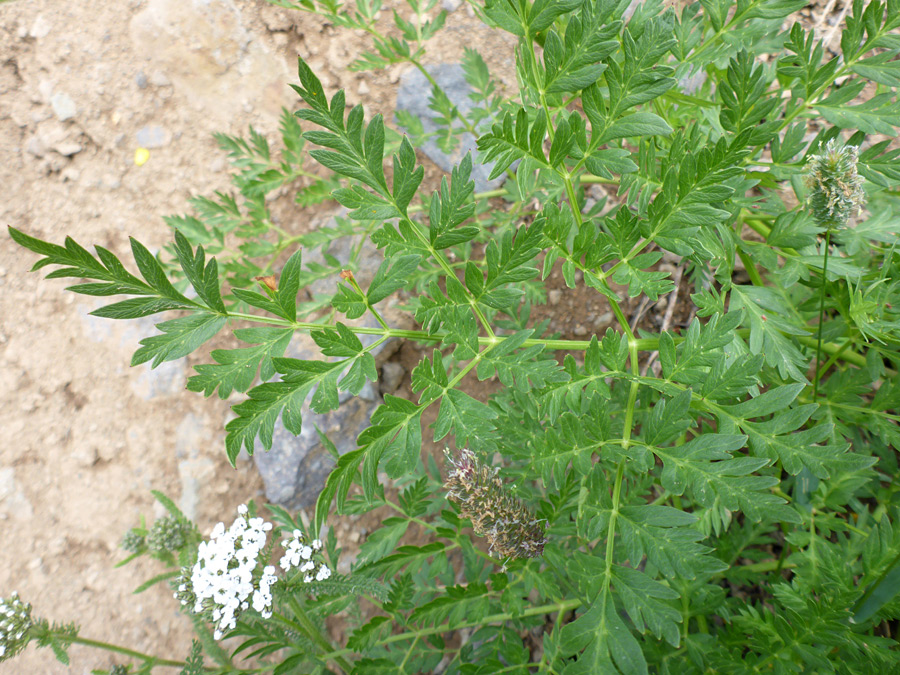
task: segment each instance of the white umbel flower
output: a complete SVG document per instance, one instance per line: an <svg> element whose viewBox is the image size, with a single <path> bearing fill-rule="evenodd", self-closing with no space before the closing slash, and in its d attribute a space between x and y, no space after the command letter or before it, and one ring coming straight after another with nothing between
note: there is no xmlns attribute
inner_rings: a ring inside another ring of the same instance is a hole
<svg viewBox="0 0 900 675"><path fill-rule="evenodd" d="M34 624L31 614L32 609L30 604L23 602L15 591L6 599L0 598L0 662L10 659L24 649L30 639L27 632Z"/></svg>
<svg viewBox="0 0 900 675"><path fill-rule="evenodd" d="M218 640L228 631L234 629L240 614L251 606L265 618L271 617L272 608L271 586L276 580L274 567L266 566L260 576L257 572L272 524L257 517L249 518L247 506L241 505L238 509L239 516L227 530L222 522L216 525L208 542L202 542L198 549L198 558L189 575L178 588L176 595L184 605L191 604L194 614L208 613L215 626L214 637Z"/></svg>
<svg viewBox="0 0 900 675"><path fill-rule="evenodd" d="M280 566L286 571L295 569L304 574L303 583L309 583L314 580L321 581L328 579L332 573L329 567L323 562L319 562L318 570L314 576L310 573L318 567L314 557L322 548L322 542L317 539L307 544L300 530L294 530L291 538L283 542L285 552L280 561Z"/></svg>

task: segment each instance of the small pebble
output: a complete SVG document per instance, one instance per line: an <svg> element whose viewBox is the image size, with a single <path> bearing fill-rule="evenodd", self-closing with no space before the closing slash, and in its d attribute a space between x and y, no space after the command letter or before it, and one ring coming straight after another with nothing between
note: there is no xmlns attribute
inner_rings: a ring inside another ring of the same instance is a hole
<svg viewBox="0 0 900 675"><path fill-rule="evenodd" d="M157 125L149 125L141 128L136 135L137 144L142 147L149 149L164 147L171 141L171 135L164 127Z"/></svg>
<svg viewBox="0 0 900 675"><path fill-rule="evenodd" d="M594 328L599 328L604 326L608 326L612 322L613 316L611 312L606 312L594 319L593 324Z"/></svg>
<svg viewBox="0 0 900 675"><path fill-rule="evenodd" d="M562 295L562 291L558 289L553 289L548 292L548 301L550 305L557 305L560 301Z"/></svg>
<svg viewBox="0 0 900 675"><path fill-rule="evenodd" d="M53 149L61 155L68 157L72 156L80 152L84 149L80 144L73 142L63 142L54 146Z"/></svg>
<svg viewBox="0 0 900 675"><path fill-rule="evenodd" d="M47 20L40 14L35 20L29 32L29 36L33 38L40 39L46 37L49 33L51 29L51 26Z"/></svg>
<svg viewBox="0 0 900 675"><path fill-rule="evenodd" d="M55 114L60 121L65 121L74 118L77 112L74 101L66 94L62 92L58 92L51 97L50 102Z"/></svg>
<svg viewBox="0 0 900 675"><path fill-rule="evenodd" d="M573 331L574 335L579 336L585 336L588 332L586 327L581 324L577 324Z"/></svg>
<svg viewBox="0 0 900 675"><path fill-rule="evenodd" d="M135 83L139 89L145 89L148 84L148 79L146 75L143 71L138 71L135 77Z"/></svg>
<svg viewBox="0 0 900 675"><path fill-rule="evenodd" d="M25 144L25 151L30 154L36 157L43 157L46 150L43 141L36 135L32 135Z"/></svg>

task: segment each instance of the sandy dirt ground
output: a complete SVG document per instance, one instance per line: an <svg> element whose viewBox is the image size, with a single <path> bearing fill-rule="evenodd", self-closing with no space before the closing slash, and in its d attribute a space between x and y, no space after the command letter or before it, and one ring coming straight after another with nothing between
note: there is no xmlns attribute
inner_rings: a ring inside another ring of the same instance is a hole
<svg viewBox="0 0 900 675"><path fill-rule="evenodd" d="M245 133L249 123L273 137L281 107L297 105L287 83L294 80L297 54L309 60L330 93L345 87L349 103L363 102L374 112L390 113L403 67L375 73L347 73L346 66L370 43L367 36L336 28L313 16L271 7L261 0L135 0L95 3L54 0L18 0L0 4L0 223L61 244L67 234L86 246L101 244L129 261L128 236L135 236L154 251L171 237L161 216L186 212L188 197L228 188L227 163L210 135L214 132ZM28 272L37 257L13 244L4 230L0 235L0 597L15 590L34 606L35 615L62 622L77 621L84 636L181 659L190 645L190 627L165 586L134 596L133 588L162 569L151 562L112 569L125 554L117 547L124 532L144 515L151 521L163 513L149 492L155 488L173 497L206 532L219 520L230 520L238 503L261 496L262 483L249 461L232 470L224 457L223 428L229 404L183 390L190 366L182 361L155 371L127 366L139 339L154 332L150 321L117 323L88 316L97 299L65 292L65 280L42 280L42 274ZM69 669L57 664L51 652L30 647L22 656L0 665L0 673L83 673L126 661L75 645ZM452 14L438 46L430 47L427 63L457 59L473 38L473 20L464 7ZM492 59L502 66L512 65L512 46L500 43ZM142 167L134 164L137 147L150 147L150 159ZM392 7L408 12L407 4L386 1L385 22Z"/></svg>

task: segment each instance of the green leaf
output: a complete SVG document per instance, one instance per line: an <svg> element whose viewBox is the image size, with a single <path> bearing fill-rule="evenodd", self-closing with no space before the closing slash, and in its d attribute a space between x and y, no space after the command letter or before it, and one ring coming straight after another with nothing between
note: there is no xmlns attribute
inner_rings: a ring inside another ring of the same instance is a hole
<svg viewBox="0 0 900 675"><path fill-rule="evenodd" d="M654 136L661 135L666 136L672 133L672 129L665 120L653 113L645 112L637 112L618 119L608 127L601 137L600 143L604 143L621 138L630 138L642 136Z"/></svg>
<svg viewBox="0 0 900 675"><path fill-rule="evenodd" d="M497 346L487 352L477 366L477 375L480 380L485 380L496 374L505 386L524 392L544 388L547 384L569 380L554 358L541 358L545 348L541 345L535 345L516 351L534 332L529 329L507 337Z"/></svg>
<svg viewBox="0 0 900 675"><path fill-rule="evenodd" d="M371 533L360 547L360 550L356 565L365 565L369 563L379 561L392 552L407 530L410 522L407 518L393 517L384 520L380 523L378 528Z"/></svg>
<svg viewBox="0 0 900 675"><path fill-rule="evenodd" d="M336 362L306 361L289 358L272 358L275 370L283 375L282 381L262 383L248 392L249 399L233 407L238 416L227 424L226 450L232 465L243 446L252 455L257 435L266 450L272 447L274 425L280 414L286 429L297 436L302 431L302 408L307 397L315 390L310 406L315 412L323 413L338 407L338 378L349 367L357 364L363 375L374 375L374 363L367 360L372 357L347 328L338 323L339 328L314 331L311 335L327 355L331 353L354 353L354 356ZM347 375L351 380L341 382L343 387L357 386L359 377Z"/></svg>
<svg viewBox="0 0 900 675"><path fill-rule="evenodd" d="M452 429L455 441L459 445L465 444L471 438L488 438L494 428L490 421L497 417L497 412L478 400L457 389L448 389L441 401L437 418L434 424L434 438L435 442L445 437Z"/></svg>
<svg viewBox="0 0 900 675"><path fill-rule="evenodd" d="M680 595L672 589L652 579L644 573L636 569L613 565L612 574L618 597L622 600L625 609L639 633L643 634L648 627L657 639L663 638L673 647L679 647L680 635L678 624L682 622L681 613L670 604L664 601L678 599Z"/></svg>
<svg viewBox="0 0 900 675"><path fill-rule="evenodd" d="M544 44L544 71L543 86L546 93L554 94L578 91L597 81L606 67L601 62L616 50L619 46L616 38L621 27L621 21L610 20L615 5L604 3L585 3L580 15L573 15L566 25L564 41L552 30L547 33Z"/></svg>
<svg viewBox="0 0 900 675"><path fill-rule="evenodd" d="M505 310L522 295L523 291L516 289L500 288L506 284L523 282L538 275L538 269L530 265L540 250L544 240L542 231L543 225L542 220L537 220L529 227L522 226L514 231L508 229L497 244L497 240L490 241L485 251L487 270L483 293L477 299L494 308Z"/></svg>
<svg viewBox="0 0 900 675"><path fill-rule="evenodd" d="M450 628L469 621L481 621L488 615L491 608L491 601L486 584L471 582L464 586L447 586L443 594L417 607L410 615L410 622L416 625L425 626L434 626L440 624L446 624Z"/></svg>
<svg viewBox="0 0 900 675"><path fill-rule="evenodd" d="M560 647L564 654L577 654L577 659L573 661L562 671L564 675L592 675L598 673L619 672L625 675L646 675L648 671L647 664L639 643L619 616L608 590L604 588L600 595L585 612L563 627L560 634Z"/></svg>
<svg viewBox="0 0 900 675"><path fill-rule="evenodd" d="M730 309L735 310L745 309L744 316L748 318L750 323L750 334L749 345L751 353L764 355L767 364L777 368L781 377L803 383L807 382L805 372L808 366L808 360L791 340L789 335L809 335L808 331L796 327L796 323L783 317L793 311L775 289L761 287L735 285L732 289Z"/></svg>
<svg viewBox="0 0 900 675"><path fill-rule="evenodd" d="M402 398L389 395L385 395L383 404L376 409L371 418L371 426L363 431L358 438L358 444L365 449L366 468L363 484L368 496L373 494L377 483L377 471L380 464L384 460L386 470L391 477L397 477L409 472L416 466L422 446L421 415L424 407Z"/></svg>
<svg viewBox="0 0 900 675"><path fill-rule="evenodd" d="M471 179L472 163L471 153L467 153L459 164L453 167L449 186L446 177L442 177L440 190L434 193L431 200L429 212L429 237L432 247L437 251L469 241L478 234L479 228L475 226L458 227L475 214L475 204L470 201L474 190L474 183Z"/></svg>
<svg viewBox="0 0 900 675"><path fill-rule="evenodd" d="M141 346L132 357L131 365L135 366L151 360L153 369L164 362L179 359L191 353L208 340L215 336L226 322L226 317L216 314L198 312L192 315L163 322L155 325L163 334L145 338L140 341Z"/></svg>
<svg viewBox="0 0 900 675"><path fill-rule="evenodd" d="M488 180L493 180L501 175L517 160L529 157L543 167L552 168L544 153L543 146L544 138L547 128L547 119L543 111L538 112L532 125L529 121L529 115L525 108L518 108L514 118L512 112L507 112L498 123L493 125L491 131L479 137L477 141L477 148L482 154L482 162L495 164Z"/></svg>
<svg viewBox="0 0 900 675"><path fill-rule="evenodd" d="M670 578L694 579L724 571L728 567L711 555L713 550L699 543L705 538L704 534L691 525L696 522L696 516L670 507L645 505L622 507L617 522L628 560L635 566L640 565L644 556L664 575ZM592 523L592 527L603 527L608 520L608 515L598 510L598 515L603 516L597 523Z"/></svg>
<svg viewBox="0 0 900 675"><path fill-rule="evenodd" d="M890 52L886 51L856 62L851 68L852 71L866 79L891 87L900 87L900 61L896 60L897 52Z"/></svg>
<svg viewBox="0 0 900 675"><path fill-rule="evenodd" d="M694 499L703 506L712 507L718 503L732 511L742 511L751 522L770 521L800 522L800 518L796 511L786 505L783 499L772 494L767 490L780 482L775 477L750 475L768 464L768 460L746 457L733 459L730 453L744 446L747 437L709 433L705 433L680 446L673 448L650 447L651 451L663 461L662 486L674 494L681 495L690 487Z"/></svg>
<svg viewBox="0 0 900 675"><path fill-rule="evenodd" d="M275 303L281 308L279 315L290 321L296 321L296 300L299 289L299 281L301 270L301 252L299 248L288 260L282 269L274 299Z"/></svg>
<svg viewBox="0 0 900 675"><path fill-rule="evenodd" d="M408 284L412 275L418 267L421 260L419 255L404 255L383 261L378 270L367 292L366 298L370 306L388 297L394 292Z"/></svg>
<svg viewBox="0 0 900 675"><path fill-rule="evenodd" d="M847 84L835 90L827 97L813 106L828 122L842 129L858 129L868 134L881 134L893 137L897 135L897 127L900 127L900 102L895 101L893 95L889 93L877 94L860 104L854 106L846 105L861 93L867 83L863 80Z"/></svg>
<svg viewBox="0 0 900 675"><path fill-rule="evenodd" d="M482 438L488 435L493 429L493 425L489 422L497 417L497 412L461 391L449 388L449 378L443 362L443 358L439 350L434 350L431 361L426 356L412 372L412 391L421 393L420 402L424 404L439 399L441 400L438 415L434 425L434 435L435 441L442 439L452 430L457 444L461 446L471 437Z"/></svg>
<svg viewBox="0 0 900 675"><path fill-rule="evenodd" d="M161 573L142 583L132 592L135 594L140 594L159 583L179 577L182 572L179 570L174 570L162 573Z"/></svg>
<svg viewBox="0 0 900 675"><path fill-rule="evenodd" d="M198 247L195 254L189 242L177 229L175 235L175 246L176 254L186 277L210 310L224 314L226 310L220 294L216 260L212 259L206 265L204 251L202 246Z"/></svg>
<svg viewBox="0 0 900 675"><path fill-rule="evenodd" d="M128 300L95 310L92 314L114 318L135 318L172 309L196 309L199 305L191 301L175 289L165 276L158 262L140 243L132 239L132 250L146 283L128 272L116 256L103 247L96 246L97 257L92 255L68 236L63 247L32 237L10 226L8 230L14 242L44 257L36 262L32 270L40 269L49 265L56 265L60 268L53 271L46 278L88 278L101 283L79 284L70 288L77 292L98 296L106 296L123 294L145 296Z"/></svg>
<svg viewBox="0 0 900 675"><path fill-rule="evenodd" d="M876 526L872 528L870 536L866 540L863 556L864 576L860 581L860 587L866 590L853 609L852 622L859 624L867 621L878 613L881 609L895 598L900 590L900 530L892 524L897 521L895 512L890 519L885 514Z"/></svg>

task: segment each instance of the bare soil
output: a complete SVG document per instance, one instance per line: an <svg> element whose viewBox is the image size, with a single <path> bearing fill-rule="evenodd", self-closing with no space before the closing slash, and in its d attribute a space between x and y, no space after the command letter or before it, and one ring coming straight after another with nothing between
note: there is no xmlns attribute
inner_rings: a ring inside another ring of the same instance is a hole
<svg viewBox="0 0 900 675"><path fill-rule="evenodd" d="M188 197L229 188L225 159L211 136L212 132L245 133L250 124L274 139L281 106L295 109L298 101L287 85L296 78L296 56L304 56L320 76L329 94L344 87L349 103L365 103L368 113L391 115L402 68L350 74L346 66L371 44L367 35L338 28L315 16L271 7L261 0L137 0L103 4L16 0L0 6L0 223L60 244L68 234L84 246L100 244L129 261L129 235L156 250L171 238L161 216L186 212ZM62 622L77 621L82 635L173 658L187 655L191 628L164 585L135 596L131 590L162 570L150 561L112 569L125 554L118 548L122 535L144 515L150 521L163 514L149 492L155 488L175 498L206 532L219 520L230 520L238 504L261 496L261 482L249 461L232 470L224 455L223 430L229 403L184 391L188 367L179 363L160 374L127 366L140 338L154 331L87 316L99 304L92 298L63 291L67 284L28 271L37 257L16 246L5 233L0 236L0 597L14 590L34 605L35 615ZM439 42L429 46L428 63L460 59L464 45L476 43L500 76L510 73L514 56L510 39L483 39L487 33L463 7L452 14ZM56 662L50 651L33 649L0 666L0 673L84 673L122 661L75 645L69 670ZM337 533L352 546L368 531L363 522L341 525ZM394 8L406 15L409 6L398 0L384 3L386 26ZM137 167L133 154L141 144L150 147L150 160ZM301 229L309 214L295 213L296 229Z"/></svg>

